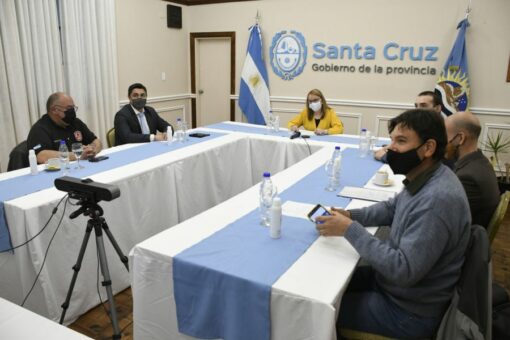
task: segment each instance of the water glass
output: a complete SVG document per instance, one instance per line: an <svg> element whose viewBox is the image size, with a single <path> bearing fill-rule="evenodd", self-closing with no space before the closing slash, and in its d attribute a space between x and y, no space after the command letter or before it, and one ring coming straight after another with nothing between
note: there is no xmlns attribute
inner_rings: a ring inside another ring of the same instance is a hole
<svg viewBox="0 0 510 340"><path fill-rule="evenodd" d="M280 125L280 120L279 116L275 115L274 114L272 124L273 132L275 133L279 133Z"/></svg>
<svg viewBox="0 0 510 340"><path fill-rule="evenodd" d="M77 164L75 168L76 169L80 169L85 167L81 165L80 164L80 159L82 155L83 151L83 148L82 143L76 142L78 143L73 143L71 149L75 156L77 160Z"/></svg>

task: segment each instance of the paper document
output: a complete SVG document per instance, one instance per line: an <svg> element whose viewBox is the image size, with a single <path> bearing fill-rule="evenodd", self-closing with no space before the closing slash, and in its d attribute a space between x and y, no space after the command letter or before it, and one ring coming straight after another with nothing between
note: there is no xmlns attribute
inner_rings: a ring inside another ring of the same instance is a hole
<svg viewBox="0 0 510 340"><path fill-rule="evenodd" d="M357 187L346 186L336 195L351 198L372 201L379 202L388 200L390 198L395 197L396 193L388 191L372 189Z"/></svg>

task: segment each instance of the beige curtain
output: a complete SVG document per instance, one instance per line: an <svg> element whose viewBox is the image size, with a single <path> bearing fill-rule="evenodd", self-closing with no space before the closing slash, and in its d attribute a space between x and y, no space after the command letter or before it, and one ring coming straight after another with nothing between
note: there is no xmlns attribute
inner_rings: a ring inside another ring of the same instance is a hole
<svg viewBox="0 0 510 340"><path fill-rule="evenodd" d="M26 139L31 126L36 120L46 112L45 103L50 93L64 89L61 52L58 29L57 9L55 0L18 0L16 1L0 1L0 115L2 123L0 127L0 157L1 171L6 171L9 151L18 143Z"/></svg>

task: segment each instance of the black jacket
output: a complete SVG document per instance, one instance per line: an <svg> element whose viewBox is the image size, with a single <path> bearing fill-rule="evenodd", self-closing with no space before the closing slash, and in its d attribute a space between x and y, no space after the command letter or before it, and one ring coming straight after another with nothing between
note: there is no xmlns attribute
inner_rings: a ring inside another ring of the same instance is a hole
<svg viewBox="0 0 510 340"><path fill-rule="evenodd" d="M115 133L115 144L120 145L128 143L135 143L150 142L150 134L142 134L141 127L137 115L129 103L120 110L116 113L114 121ZM156 134L156 131L165 132L170 124L160 117L153 107L145 106L145 112L144 112L149 129L151 134Z"/></svg>

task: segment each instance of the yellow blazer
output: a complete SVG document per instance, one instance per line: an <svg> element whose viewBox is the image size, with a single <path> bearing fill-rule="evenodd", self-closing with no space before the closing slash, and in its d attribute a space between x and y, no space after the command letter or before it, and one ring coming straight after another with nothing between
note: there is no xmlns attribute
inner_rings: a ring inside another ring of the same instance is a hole
<svg viewBox="0 0 510 340"><path fill-rule="evenodd" d="M310 121L307 116L308 110L306 107L302 112L290 121L289 120L288 126L289 130L294 125L299 127L302 126L307 130L314 131L318 128L323 130L327 130L329 134L342 134L344 129L343 124L337 116L335 112L332 108L327 109L324 116L320 121L317 128L313 117Z"/></svg>

